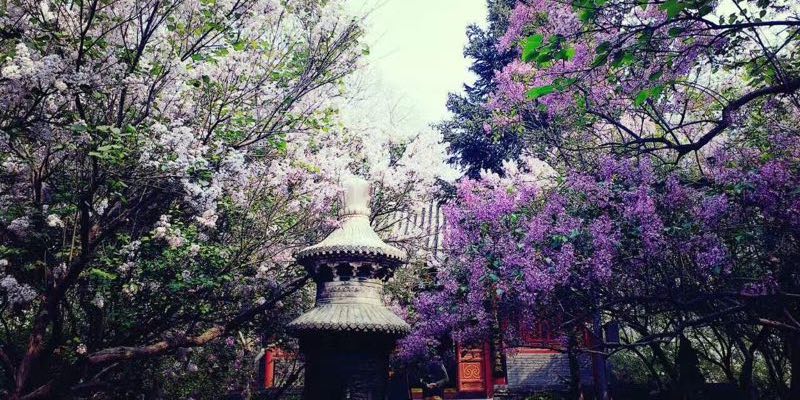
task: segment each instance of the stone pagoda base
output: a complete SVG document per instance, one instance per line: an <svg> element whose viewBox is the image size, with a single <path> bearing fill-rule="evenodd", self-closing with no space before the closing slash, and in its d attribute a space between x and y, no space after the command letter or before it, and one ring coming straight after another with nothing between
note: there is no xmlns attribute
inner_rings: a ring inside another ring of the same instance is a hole
<svg viewBox="0 0 800 400"><path fill-rule="evenodd" d="M305 377L304 398L326 400L352 399L357 400L385 400L390 354L395 345L395 339L388 337L376 338L374 334L349 333L327 333L312 337L304 337L299 340L305 356Z"/></svg>

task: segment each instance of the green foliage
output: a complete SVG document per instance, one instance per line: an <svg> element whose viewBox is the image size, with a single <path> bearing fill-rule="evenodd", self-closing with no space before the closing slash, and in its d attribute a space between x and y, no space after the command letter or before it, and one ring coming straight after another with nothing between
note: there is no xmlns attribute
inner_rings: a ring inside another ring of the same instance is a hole
<svg viewBox="0 0 800 400"><path fill-rule="evenodd" d="M645 104L649 100L657 100L661 94L663 90L663 85L658 85L651 88L641 90L636 96L634 100L635 106L640 107Z"/></svg>
<svg viewBox="0 0 800 400"><path fill-rule="evenodd" d="M534 100L552 93L556 91L555 85L544 85L546 86L536 87L531 89L525 94L529 100Z"/></svg>
<svg viewBox="0 0 800 400"><path fill-rule="evenodd" d="M522 60L526 62L534 62L540 67L546 67L557 61L569 61L573 59L576 53L575 49L567 43L563 37L558 35L551 36L545 41L544 36L540 34L535 34L527 38L522 41L523 47Z"/></svg>
<svg viewBox="0 0 800 400"><path fill-rule="evenodd" d="M542 45L544 41L544 36L540 34L530 36L523 40L522 60L526 62L530 62L535 60L539 53L539 49Z"/></svg>
<svg viewBox="0 0 800 400"><path fill-rule="evenodd" d="M535 100L550 94L557 92L563 92L569 88L569 87L577 82L577 79L573 78L560 77L554 80L553 84L539 87L535 87L529 90L526 95L529 100Z"/></svg>
<svg viewBox="0 0 800 400"><path fill-rule="evenodd" d="M659 6L659 9L666 11L668 18L676 18L683 10L687 8L687 3L677 0L667 0Z"/></svg>

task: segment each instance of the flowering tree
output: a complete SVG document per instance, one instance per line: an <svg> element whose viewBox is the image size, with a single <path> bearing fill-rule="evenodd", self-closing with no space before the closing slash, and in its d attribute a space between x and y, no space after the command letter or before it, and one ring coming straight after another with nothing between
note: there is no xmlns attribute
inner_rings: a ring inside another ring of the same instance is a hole
<svg viewBox="0 0 800 400"><path fill-rule="evenodd" d="M751 106L784 96L793 106L797 105L796 93L800 86L797 75L797 45L798 9L793 2L736 1L730 2L684 1L646 2L584 1L567 3L545 0L519 3L510 17L509 28L498 44L501 49L516 49L521 59L506 66L498 76L499 87L489 105L496 113L495 123L499 126L523 122L527 113L539 113L551 128L543 139L553 146L570 149L605 148L628 152L669 152L680 157L700 149L717 137L736 130ZM575 125L588 128L564 134L560 129Z"/></svg>
<svg viewBox="0 0 800 400"><path fill-rule="evenodd" d="M799 23L797 5L777 2L562 2L519 1L497 46L515 52L520 57L495 74L496 88L489 96L487 107L494 117L488 133L511 128L546 150L545 157L560 173L542 167L541 162L506 163L502 176L485 172L477 179L460 182L457 197L448 210L448 261L439 268L439 289L420 296L414 308L418 329L404 344L408 354L416 354L449 333L461 341L484 339L495 333L498 318L524 326L558 314L566 336L595 320L595 340L601 340L600 324L614 320L622 326L622 341L591 348L592 352L627 354L640 359L651 377L690 397L703 377L737 383L753 397L757 388L788 399L800 395L797 263L798 255L798 130L793 126L798 114L797 35ZM506 340L514 344L514 324L510 324Z"/></svg>
<svg viewBox="0 0 800 400"><path fill-rule="evenodd" d="M174 397L202 396L219 397L226 383L246 381L251 367L243 363L241 349L253 349L253 336L273 334L306 303L303 273L290 265L292 250L318 239L331 227L339 178L348 171L370 175L393 202L376 207L377 213L403 209L426 198L441 169L445 146L431 132L380 145L392 147L391 163L378 156L367 161L369 137L361 128L344 125L339 109L346 106L346 76L360 65L359 20L346 18L338 1L264 1L112 1L6 2L0 12L0 242L0 296L2 386L10 398L39 398L110 391L123 395L168 391ZM248 371L219 382L215 373L236 373L239 368ZM184 379L181 371L201 373L208 379ZM214 346L214 352L202 352L201 346Z"/></svg>
<svg viewBox="0 0 800 400"><path fill-rule="evenodd" d="M446 246L450 259L439 269L440 290L421 296L415 307L419 317L416 333L405 342L407 352L419 352L437 338L449 333L462 342L491 337L495 311L501 320L513 322L505 333L509 344L515 343L514 328L559 316L566 332L585 325L597 311L623 325L623 344L609 346L614 353L642 346L654 354L652 373L657 378L660 370L681 385L672 339L686 336L699 341L714 333L742 341L733 345L749 365L716 365L735 382L751 386L754 351L774 352L771 368L780 371L785 356L792 363L793 350L783 353L781 343L792 346L797 337L797 237L800 200L796 191L798 172L797 130L789 136L775 135L769 147L718 153L717 162L706 171L708 182L699 188L684 171L667 172L654 168L652 162L605 158L592 170L571 172L549 187L537 174L508 163L503 178L491 173L459 184L457 200L447 209L448 227ZM788 377L779 373L774 377L779 383ZM782 392L780 384L771 390Z"/></svg>
<svg viewBox="0 0 800 400"><path fill-rule="evenodd" d="M3 239L7 319L3 361L12 398L33 397L100 388L106 367L120 361L164 354L180 347L199 346L229 333L276 303L295 287L263 293L267 300L237 315L232 309L252 302L244 292L238 301L220 302L230 287L248 280L234 266L281 254L292 237L299 237L291 213L275 213L264 219L266 244L276 241L277 249L253 241L239 241L248 215L226 214L255 201L248 194L272 194L257 201L277 211L321 206L308 195L313 187L292 193L291 183L275 184L280 168L271 168L271 160L286 147L287 135L321 123L325 115L322 101L335 93L335 84L348 73L360 51L356 43L358 26L339 17L334 3L325 8L315 3L282 5L275 2L115 2L107 4L96 2L10 3L2 16L2 144L5 179ZM19 343L12 333L27 335L28 339ZM250 193L243 189L251 184L256 190Z"/></svg>

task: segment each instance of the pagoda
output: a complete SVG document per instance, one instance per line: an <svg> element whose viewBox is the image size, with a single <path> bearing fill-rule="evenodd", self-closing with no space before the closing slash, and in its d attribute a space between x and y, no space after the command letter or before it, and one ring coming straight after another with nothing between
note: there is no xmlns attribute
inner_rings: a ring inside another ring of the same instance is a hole
<svg viewBox="0 0 800 400"><path fill-rule="evenodd" d="M288 327L292 335L298 338L305 361L304 399L357 399L384 400L387 385L389 357L398 339L410 331L409 325L385 306L383 299L384 283L407 258L405 251L384 243L370 225L369 184L363 179L353 178L347 184L339 220L340 226L321 242L296 253L296 261L305 268L316 284L316 298L314 308L292 321Z"/></svg>

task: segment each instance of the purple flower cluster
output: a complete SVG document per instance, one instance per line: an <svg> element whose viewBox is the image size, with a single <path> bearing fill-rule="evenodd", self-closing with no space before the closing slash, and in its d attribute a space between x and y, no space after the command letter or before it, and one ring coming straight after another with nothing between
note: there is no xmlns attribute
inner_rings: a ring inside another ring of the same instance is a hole
<svg viewBox="0 0 800 400"><path fill-rule="evenodd" d="M568 171L561 183L545 190L522 173L511 174L508 179L489 174L478 180L466 179L459 183L457 199L446 208L448 224L445 247L450 259L437 270L441 290L421 295L411 316L417 327L415 334L403 342L403 355L419 355L446 334L464 342L488 337L494 311L534 322L537 309L568 300L562 297L565 290L586 295L603 291L625 295L668 295L675 284L703 287L714 284L745 292L755 291L754 286L742 287L743 280L764 278L764 269L750 267L751 258L742 258L739 248L742 238L755 233L772 234L763 224L797 237L800 196L799 156L796 143L776 153L765 150L720 153L708 170L709 179L704 187L680 171L657 170L648 159L602 158L593 170ZM759 249L762 259L776 256L768 249Z"/></svg>

